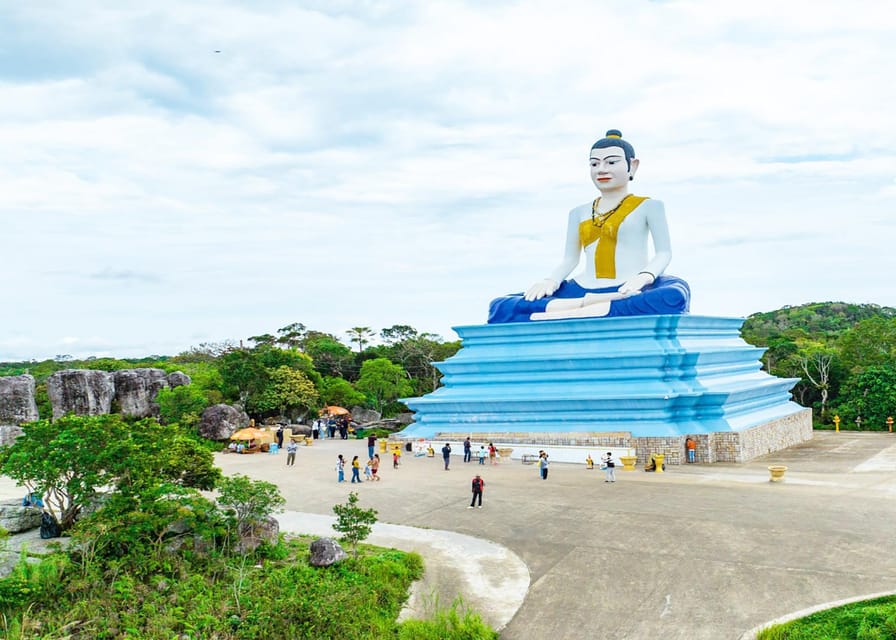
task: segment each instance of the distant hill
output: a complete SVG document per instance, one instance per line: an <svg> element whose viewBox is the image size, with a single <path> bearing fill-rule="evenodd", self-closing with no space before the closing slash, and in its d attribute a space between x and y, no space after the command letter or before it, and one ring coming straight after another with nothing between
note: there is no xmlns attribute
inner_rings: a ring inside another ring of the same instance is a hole
<svg viewBox="0 0 896 640"><path fill-rule="evenodd" d="M778 310L752 314L746 320L743 327L743 338L752 344L768 345L770 341L780 337L793 337L801 334L819 338L832 339L864 320L878 316L886 318L896 318L896 308L879 306L874 304L857 304L842 302L821 302L804 304L797 306L786 306Z"/></svg>

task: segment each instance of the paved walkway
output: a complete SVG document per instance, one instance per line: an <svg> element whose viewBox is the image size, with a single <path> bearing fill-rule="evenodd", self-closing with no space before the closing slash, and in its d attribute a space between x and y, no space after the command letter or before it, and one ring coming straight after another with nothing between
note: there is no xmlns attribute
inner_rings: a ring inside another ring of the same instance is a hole
<svg viewBox="0 0 896 640"><path fill-rule="evenodd" d="M364 506L378 509L380 524L370 542L419 550L427 559L427 574L411 601L412 612L424 611L436 595L443 606L459 593L509 640L595 637L706 640L736 639L758 624L822 603L876 592L896 590L896 556L891 551L896 512L896 434L819 433L807 443L747 464L685 465L657 474L618 471L616 484L603 483L603 473L576 465L553 464L547 481L540 480L534 467L515 462L491 467L452 460L451 471L443 471L440 459L404 457L397 471L384 459L382 483L336 484L335 454L367 456L364 441L321 441L299 450L296 467L285 467L285 454L219 455L217 462L228 473L240 473L278 483L290 509L281 519L283 529L325 534L333 505L356 489ZM484 508L469 510L470 480L477 471L486 479ZM767 465L775 463L789 466L784 483L768 483Z"/></svg>

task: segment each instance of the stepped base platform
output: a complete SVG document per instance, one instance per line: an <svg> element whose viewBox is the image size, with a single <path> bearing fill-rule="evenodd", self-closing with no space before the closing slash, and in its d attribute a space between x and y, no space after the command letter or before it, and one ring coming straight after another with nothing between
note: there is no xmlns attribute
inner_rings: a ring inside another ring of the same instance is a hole
<svg viewBox="0 0 896 640"><path fill-rule="evenodd" d="M397 435L402 439L457 440L468 436L509 446L516 444L629 447L635 449L641 462L653 453L664 453L671 464L685 461L684 442L688 435L697 441L699 462L742 462L812 438L811 411L791 402L790 390L799 379L773 377L761 370L760 358L764 350L745 343L739 335L743 319L688 315L661 315L614 318L589 318L555 321L455 327L464 347L453 357L435 366L444 374L442 387L423 397L402 400L415 412L415 422Z"/></svg>

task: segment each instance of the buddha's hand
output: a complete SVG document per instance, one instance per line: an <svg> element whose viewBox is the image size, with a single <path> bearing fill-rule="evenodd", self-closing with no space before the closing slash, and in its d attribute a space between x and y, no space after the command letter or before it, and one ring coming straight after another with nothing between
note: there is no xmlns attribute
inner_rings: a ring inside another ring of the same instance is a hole
<svg viewBox="0 0 896 640"><path fill-rule="evenodd" d="M560 283L550 278L547 278L536 283L529 287L524 296L525 300L530 301L536 300L552 294L558 289Z"/></svg>
<svg viewBox="0 0 896 640"><path fill-rule="evenodd" d="M625 296L629 296L637 294L646 286L651 284L655 281L655 277L651 274L646 272L640 272L621 285L618 291Z"/></svg>

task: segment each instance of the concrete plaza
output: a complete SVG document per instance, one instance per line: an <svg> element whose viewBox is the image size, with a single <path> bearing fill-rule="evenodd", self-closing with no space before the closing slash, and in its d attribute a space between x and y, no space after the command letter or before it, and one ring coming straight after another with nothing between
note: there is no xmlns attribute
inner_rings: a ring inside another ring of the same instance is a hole
<svg viewBox="0 0 896 640"><path fill-rule="evenodd" d="M216 462L227 474L240 473L277 483L288 503L280 517L282 531L336 535L328 529L333 506L357 490L363 506L378 509L380 523L369 542L419 551L426 559L426 575L413 594L410 613L417 616L437 599L443 607L459 594L508 640L651 637L687 640L736 640L751 628L794 611L845 598L896 589L896 556L891 549L896 513L896 435L819 432L809 442L746 464L683 465L661 474L617 470L617 483L605 484L603 472L571 464L552 464L547 481L540 480L535 468L516 461L494 466L465 463L452 455L451 471L444 471L441 458L414 458L405 452L399 470L392 470L391 456L383 456L382 482L357 485L336 483L335 455L367 457L365 440L324 440L299 449L295 467L285 467L286 454L218 455ZM483 509L468 509L471 477L480 471L486 482ZM766 466L779 463L790 467L783 483L769 483ZM16 496L21 492L4 478L0 492Z"/></svg>

